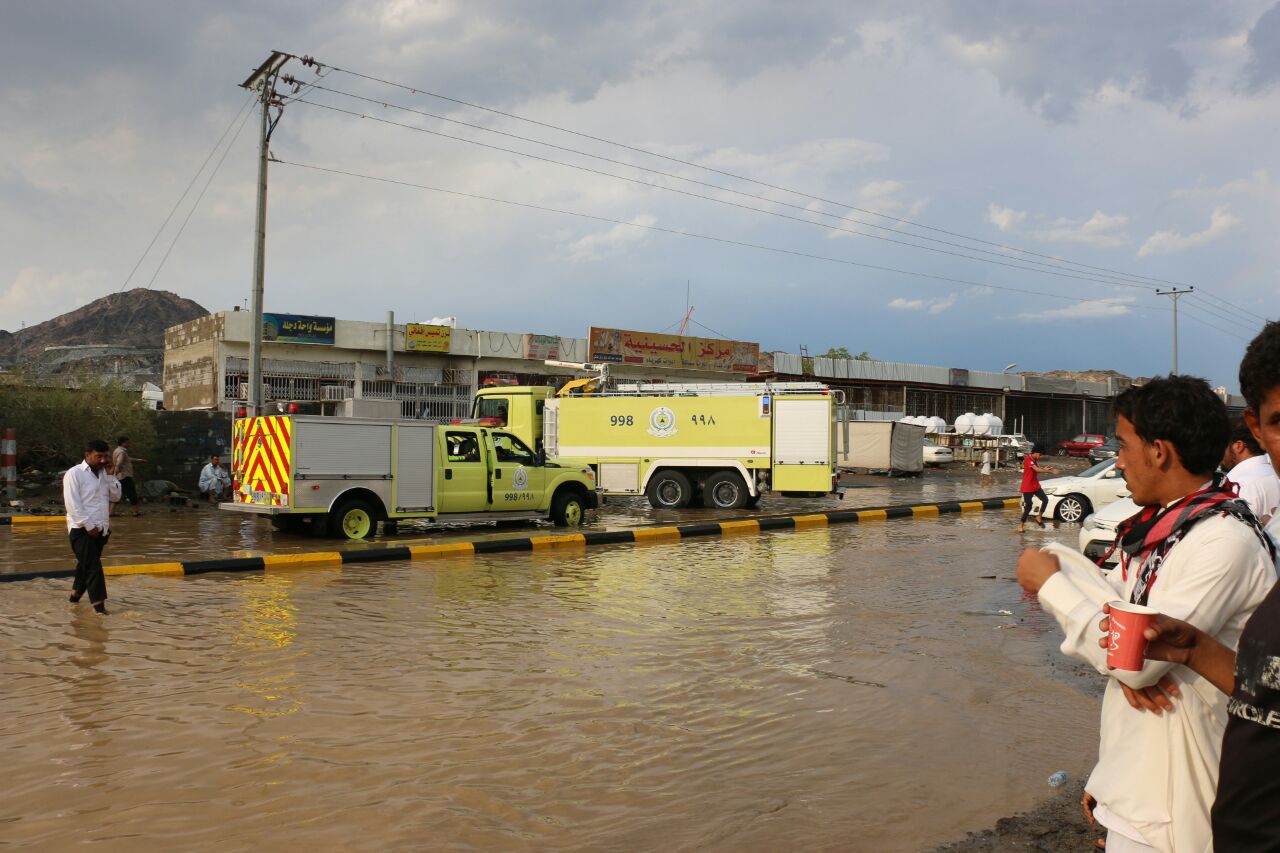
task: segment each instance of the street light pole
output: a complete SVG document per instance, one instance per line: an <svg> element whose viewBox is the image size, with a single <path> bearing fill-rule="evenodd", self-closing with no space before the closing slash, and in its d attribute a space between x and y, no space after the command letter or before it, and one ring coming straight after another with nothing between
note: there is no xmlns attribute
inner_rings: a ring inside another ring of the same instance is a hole
<svg viewBox="0 0 1280 853"><path fill-rule="evenodd" d="M261 416L263 405L262 350L267 190L270 134L274 126L270 116L271 106L282 106L276 96L275 84L282 66L291 58L290 54L273 51L270 57L241 84L242 88L257 92L261 108L253 281L251 319L250 352L248 370L249 395L248 408L251 416Z"/></svg>
<svg viewBox="0 0 1280 853"><path fill-rule="evenodd" d="M1171 297L1173 309L1172 313L1173 325L1173 375L1178 375L1179 371L1178 356L1178 300L1180 296L1194 291L1194 287L1189 287L1181 290L1174 288L1164 291L1157 289L1155 294Z"/></svg>

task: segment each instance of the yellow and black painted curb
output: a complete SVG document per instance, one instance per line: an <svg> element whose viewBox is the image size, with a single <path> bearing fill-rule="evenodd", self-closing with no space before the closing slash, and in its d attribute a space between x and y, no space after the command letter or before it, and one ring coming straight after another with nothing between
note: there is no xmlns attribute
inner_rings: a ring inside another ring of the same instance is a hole
<svg viewBox="0 0 1280 853"><path fill-rule="evenodd" d="M576 548L620 544L637 544L770 531L808 529L833 525L904 518L928 517L961 512L1017 508L1021 498L1011 497L920 505L903 505L844 510L800 515L751 517L731 520L554 535L533 536L340 551L288 554L196 561L107 566L104 573L108 576L147 574L191 575L219 572L250 572L361 563L413 560L480 554L529 552L561 548ZM74 576L74 569L0 573L0 583Z"/></svg>
<svg viewBox="0 0 1280 853"><path fill-rule="evenodd" d="M6 515L0 517L0 526L15 526L35 524L56 523L65 523L65 515Z"/></svg>

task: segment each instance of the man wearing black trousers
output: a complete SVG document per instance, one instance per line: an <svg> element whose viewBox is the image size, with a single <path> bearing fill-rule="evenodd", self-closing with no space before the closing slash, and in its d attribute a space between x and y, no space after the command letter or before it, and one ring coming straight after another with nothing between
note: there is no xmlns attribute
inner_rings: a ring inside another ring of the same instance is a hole
<svg viewBox="0 0 1280 853"><path fill-rule="evenodd" d="M70 544L78 560L70 601L75 604L87 590L94 609L99 613L106 614L105 602L107 595L101 556L110 534L110 504L120 498L119 482L105 470L110 458L109 448L103 440L91 440L87 444L82 463L68 470L63 477L63 493Z"/></svg>

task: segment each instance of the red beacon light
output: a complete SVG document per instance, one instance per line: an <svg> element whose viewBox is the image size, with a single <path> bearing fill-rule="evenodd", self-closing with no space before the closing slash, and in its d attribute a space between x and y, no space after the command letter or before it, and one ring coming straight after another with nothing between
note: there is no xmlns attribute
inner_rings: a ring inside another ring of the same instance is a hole
<svg viewBox="0 0 1280 853"><path fill-rule="evenodd" d="M287 407L287 414L297 414L301 411L301 407L296 403L289 403Z"/></svg>
<svg viewBox="0 0 1280 853"><path fill-rule="evenodd" d="M246 407L238 407L235 414L237 418L244 418L248 416L248 411Z"/></svg>

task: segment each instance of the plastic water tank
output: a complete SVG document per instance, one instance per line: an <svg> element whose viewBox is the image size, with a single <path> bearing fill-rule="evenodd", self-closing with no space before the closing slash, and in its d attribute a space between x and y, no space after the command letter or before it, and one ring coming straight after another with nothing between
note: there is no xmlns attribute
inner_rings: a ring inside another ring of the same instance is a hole
<svg viewBox="0 0 1280 853"><path fill-rule="evenodd" d="M990 435L1003 435L1003 422L1001 418L993 414L988 414L987 416L990 422Z"/></svg>
<svg viewBox="0 0 1280 853"><path fill-rule="evenodd" d="M990 434L991 423L989 417L985 414L975 416L973 422L973 435L986 436Z"/></svg>
<svg viewBox="0 0 1280 853"><path fill-rule="evenodd" d="M938 416L934 416L928 420L930 420L934 427L934 432L941 433L946 433L949 425L946 420Z"/></svg>
<svg viewBox="0 0 1280 853"><path fill-rule="evenodd" d="M935 434L939 432L945 431L946 425L944 420L940 429L939 424L940 419L933 417L923 417L920 419L925 429L926 434Z"/></svg>
<svg viewBox="0 0 1280 853"><path fill-rule="evenodd" d="M976 415L971 412L961 415L956 419L954 427L956 433L963 434L974 434Z"/></svg>

